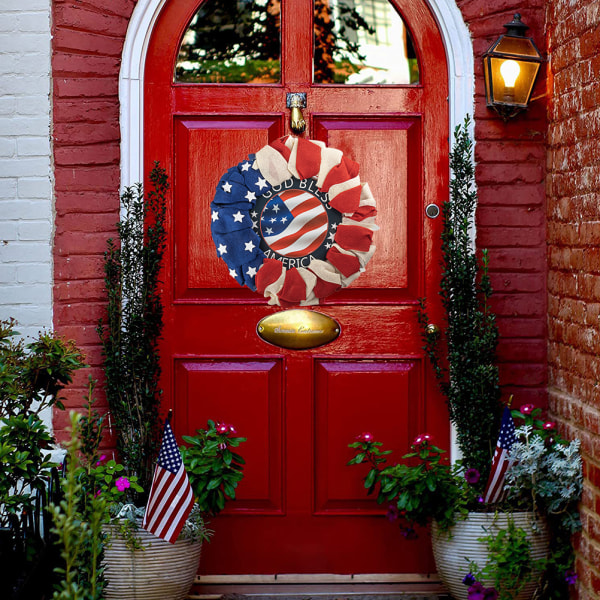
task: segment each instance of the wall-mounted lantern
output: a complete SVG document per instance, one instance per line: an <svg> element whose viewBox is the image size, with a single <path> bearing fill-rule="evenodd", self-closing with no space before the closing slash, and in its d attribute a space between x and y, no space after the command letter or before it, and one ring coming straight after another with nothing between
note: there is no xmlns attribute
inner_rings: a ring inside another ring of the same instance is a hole
<svg viewBox="0 0 600 600"><path fill-rule="evenodd" d="M497 111L505 120L516 115L520 111L527 108L531 95L534 83L543 60L535 44L531 38L525 36L525 31L529 28L521 20L521 15L517 13L511 22L503 26L508 30L496 40L483 56L487 106Z"/></svg>

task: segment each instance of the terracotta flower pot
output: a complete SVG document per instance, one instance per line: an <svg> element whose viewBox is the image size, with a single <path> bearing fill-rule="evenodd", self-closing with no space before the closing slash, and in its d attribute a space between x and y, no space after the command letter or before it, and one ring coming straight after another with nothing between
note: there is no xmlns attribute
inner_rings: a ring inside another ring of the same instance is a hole
<svg viewBox="0 0 600 600"><path fill-rule="evenodd" d="M487 544L477 539L508 527L508 521L511 516L516 526L524 529L531 544L531 561L545 558L548 553L549 534L545 522L535 518L532 512L523 511L510 514L504 513L470 513L466 520L459 521L447 532L441 531L436 522L432 523L432 547L438 573L443 583L455 600L468 600L468 587L463 583L463 579L469 572L469 561L476 562L480 569L486 565L488 558ZM534 572L515 600L528 600L532 597L538 584L539 574ZM484 586L492 586L492 581L483 581Z"/></svg>
<svg viewBox="0 0 600 600"><path fill-rule="evenodd" d="M118 527L112 525L108 527L111 538L104 554L105 578L108 581L104 596L105 600L184 600L192 585L198 569L202 545L201 541L195 541L187 539L179 539L173 544L164 541L140 528L136 535L142 548L131 551L128 547Z"/></svg>

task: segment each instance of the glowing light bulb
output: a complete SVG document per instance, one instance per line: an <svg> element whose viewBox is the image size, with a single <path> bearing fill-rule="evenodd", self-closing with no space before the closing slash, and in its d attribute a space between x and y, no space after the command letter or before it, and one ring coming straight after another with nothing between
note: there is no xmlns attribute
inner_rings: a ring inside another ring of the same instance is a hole
<svg viewBox="0 0 600 600"><path fill-rule="evenodd" d="M504 80L505 87L514 88L516 80L519 75L520 71L520 66L518 62L514 60L504 60L500 67L500 72Z"/></svg>

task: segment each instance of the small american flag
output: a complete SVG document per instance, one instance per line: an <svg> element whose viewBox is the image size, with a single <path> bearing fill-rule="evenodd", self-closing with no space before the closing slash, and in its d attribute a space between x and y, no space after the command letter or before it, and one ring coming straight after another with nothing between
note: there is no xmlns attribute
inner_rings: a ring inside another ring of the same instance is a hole
<svg viewBox="0 0 600 600"><path fill-rule="evenodd" d="M142 525L147 531L171 543L176 541L193 507L194 497L170 423L168 418L164 427L163 438L153 479Z"/></svg>
<svg viewBox="0 0 600 600"><path fill-rule="evenodd" d="M487 483L483 498L485 503L495 503L502 499L504 492L503 488L506 472L510 465L510 461L509 457L511 449L516 440L514 421L509 408L505 407L503 412L499 436L492 463L490 475Z"/></svg>

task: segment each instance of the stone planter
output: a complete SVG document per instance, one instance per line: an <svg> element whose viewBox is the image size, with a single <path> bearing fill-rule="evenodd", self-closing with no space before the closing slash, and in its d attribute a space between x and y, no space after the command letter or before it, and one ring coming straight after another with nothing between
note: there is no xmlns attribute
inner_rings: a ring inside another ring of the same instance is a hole
<svg viewBox="0 0 600 600"><path fill-rule="evenodd" d="M192 585L198 569L202 545L201 541L195 541L187 539L179 539L172 545L140 528L136 535L142 548L131 551L127 545L117 526L109 526L110 541L104 554L105 577L108 583L104 595L105 600L184 600Z"/></svg>
<svg viewBox="0 0 600 600"><path fill-rule="evenodd" d="M441 531L435 522L432 525L432 547L438 573L443 583L455 600L467 600L468 587L462 583L464 577L469 571L469 561L475 561L480 569L486 565L488 558L487 545L477 539L507 528L509 516L513 519L516 526L524 529L531 544L531 560L544 559L548 553L549 534L545 522L539 519L535 519L533 513L523 511L510 514L502 513L471 513L466 520L459 521L447 532ZM515 600L529 600L533 595L538 583L538 574L534 573ZM493 585L490 581L482 583L487 586Z"/></svg>

